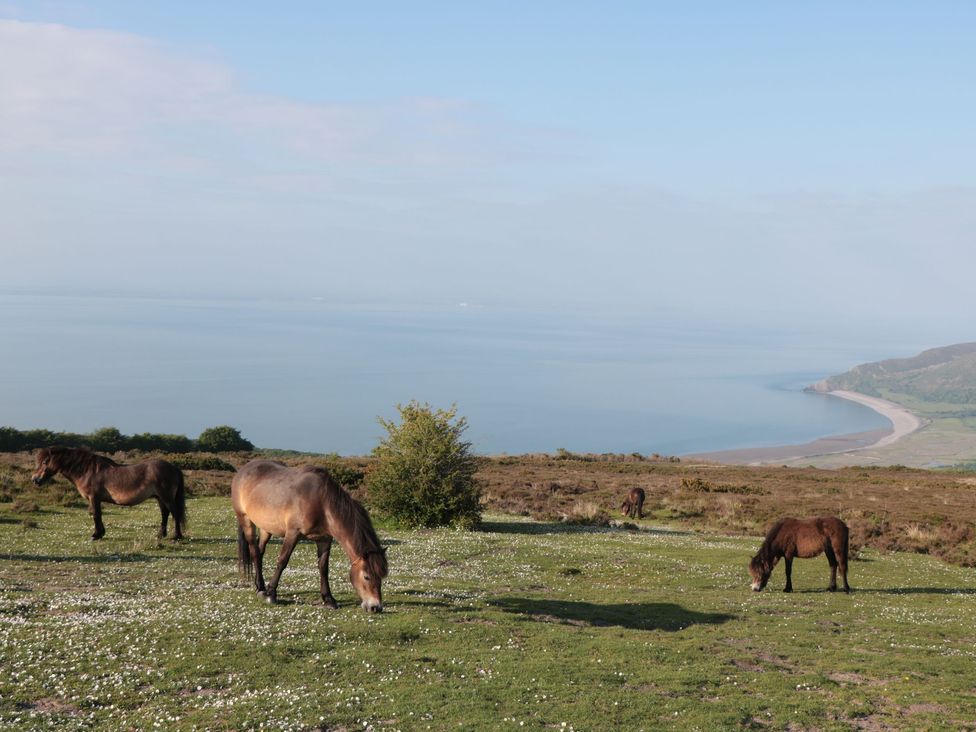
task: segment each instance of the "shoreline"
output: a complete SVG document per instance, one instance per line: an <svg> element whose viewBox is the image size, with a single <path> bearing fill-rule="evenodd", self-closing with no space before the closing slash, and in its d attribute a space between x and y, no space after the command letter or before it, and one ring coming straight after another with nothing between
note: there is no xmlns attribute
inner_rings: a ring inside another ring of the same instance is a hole
<svg viewBox="0 0 976 732"><path fill-rule="evenodd" d="M806 443L768 447L745 448L697 453L681 456L682 460L699 460L738 465L759 465L835 454L850 453L868 449L885 447L918 430L924 425L923 420L902 406L886 400L846 390L821 392L825 395L856 402L873 410L889 420L892 426L869 431L824 437Z"/></svg>

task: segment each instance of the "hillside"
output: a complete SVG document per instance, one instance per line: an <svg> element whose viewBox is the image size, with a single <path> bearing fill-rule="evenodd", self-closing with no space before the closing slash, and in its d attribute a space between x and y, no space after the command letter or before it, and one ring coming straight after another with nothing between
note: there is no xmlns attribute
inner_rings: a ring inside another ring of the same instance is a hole
<svg viewBox="0 0 976 732"><path fill-rule="evenodd" d="M920 414L933 417L952 417L963 418L976 416L976 341L926 350L915 357L891 359L860 365L843 374L830 377L808 388L815 391L849 390L899 403Z"/></svg>

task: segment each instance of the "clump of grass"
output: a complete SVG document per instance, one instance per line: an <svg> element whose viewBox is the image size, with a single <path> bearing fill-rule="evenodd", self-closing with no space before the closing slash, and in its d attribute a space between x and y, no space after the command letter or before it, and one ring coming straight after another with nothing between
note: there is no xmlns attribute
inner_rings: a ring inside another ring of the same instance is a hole
<svg viewBox="0 0 976 732"><path fill-rule="evenodd" d="M34 529L39 528L39 524L35 519L27 517L23 519L20 523L21 528L24 530Z"/></svg>
<svg viewBox="0 0 976 732"><path fill-rule="evenodd" d="M760 488L748 485L715 484L696 476L693 478L681 478L681 488L692 492L711 493L752 494L759 495L766 493Z"/></svg>
<svg viewBox="0 0 976 732"><path fill-rule="evenodd" d="M21 496L14 500L12 508L15 513L21 514L38 512L40 509L39 505L34 501L29 498Z"/></svg>
<svg viewBox="0 0 976 732"><path fill-rule="evenodd" d="M922 544L927 544L932 542L938 535L939 531L921 525L917 523L910 523L905 528L905 536L910 541Z"/></svg>
<svg viewBox="0 0 976 732"><path fill-rule="evenodd" d="M571 505L568 511L563 517L563 522L568 524L579 525L610 526L610 516L602 506L592 501L577 501Z"/></svg>

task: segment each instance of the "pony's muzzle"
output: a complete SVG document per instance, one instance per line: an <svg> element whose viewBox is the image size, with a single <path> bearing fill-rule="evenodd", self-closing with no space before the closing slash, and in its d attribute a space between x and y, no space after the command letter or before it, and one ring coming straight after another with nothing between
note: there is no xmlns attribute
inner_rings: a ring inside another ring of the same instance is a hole
<svg viewBox="0 0 976 732"><path fill-rule="evenodd" d="M36 486L40 486L42 485L44 481L44 477L42 476L32 476L31 480Z"/></svg>
<svg viewBox="0 0 976 732"><path fill-rule="evenodd" d="M381 613L383 609L382 603L376 602L378 603L365 602L365 600L362 604L363 609L371 613Z"/></svg>
<svg viewBox="0 0 976 732"><path fill-rule="evenodd" d="M760 592L763 588L760 582L753 582L751 585L751 589L756 592Z"/></svg>

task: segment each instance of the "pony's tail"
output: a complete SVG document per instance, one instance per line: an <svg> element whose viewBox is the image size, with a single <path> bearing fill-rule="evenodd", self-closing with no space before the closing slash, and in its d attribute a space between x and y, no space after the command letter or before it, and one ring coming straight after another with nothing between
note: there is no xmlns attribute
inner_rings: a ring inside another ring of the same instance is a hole
<svg viewBox="0 0 976 732"><path fill-rule="evenodd" d="M187 524L186 507L186 495L185 480L182 471L178 471L178 480L177 487L173 501L172 511L172 515L178 534L181 535L185 532Z"/></svg>
<svg viewBox="0 0 976 732"><path fill-rule="evenodd" d="M245 537L243 526L239 522L238 529L238 568L249 580L252 575L252 563L249 545Z"/></svg>

